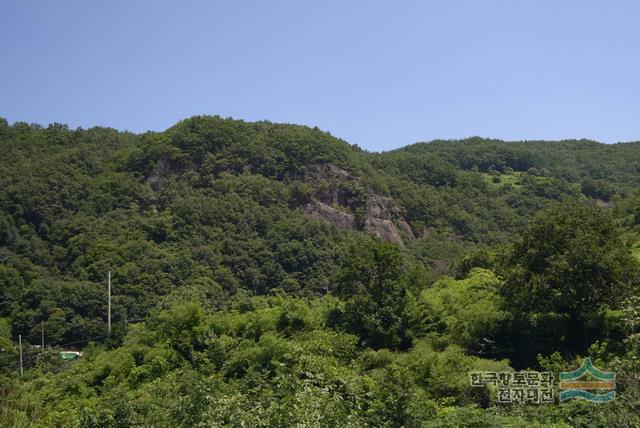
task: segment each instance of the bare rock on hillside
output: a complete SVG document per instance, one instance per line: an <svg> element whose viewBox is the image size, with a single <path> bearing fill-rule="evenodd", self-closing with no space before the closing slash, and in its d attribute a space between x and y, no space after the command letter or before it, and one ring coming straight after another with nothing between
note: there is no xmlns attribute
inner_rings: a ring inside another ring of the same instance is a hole
<svg viewBox="0 0 640 428"><path fill-rule="evenodd" d="M390 219L371 218L373 219L366 218L365 223L364 230L369 233L378 236L381 240L394 243L404 248L404 243L394 223Z"/></svg>
<svg viewBox="0 0 640 428"><path fill-rule="evenodd" d="M373 193L370 193L367 198L365 220L365 230L378 235L383 240L396 243L402 246L404 243L401 234L403 234L405 239L413 240L415 237L408 223L404 220L401 210L395 206L391 198Z"/></svg>
<svg viewBox="0 0 640 428"><path fill-rule="evenodd" d="M160 189L169 176L180 172L181 168L174 162L164 159L159 159L154 166L148 178L147 177L147 182L153 191L157 193Z"/></svg>
<svg viewBox="0 0 640 428"><path fill-rule="evenodd" d="M404 219L401 211L390 198L371 191L366 196L363 218L356 222L355 213L359 207L352 205L353 197L352 190L345 187L339 183L355 180L354 176L347 171L330 163L320 163L308 166L304 180L313 184L319 184L323 182L331 182L330 187L317 190L314 200L305 206L305 210L313 217L317 219L323 219L331 222L341 229L355 230L360 229L377 236L382 240L404 246L404 240L413 240L415 237L409 225ZM343 211L335 207L344 207Z"/></svg>
<svg viewBox="0 0 640 428"><path fill-rule="evenodd" d="M333 179L353 180L354 178L350 173L343 169L331 163L321 163L310 165L307 168L308 172L305 176L306 180L309 181Z"/></svg>
<svg viewBox="0 0 640 428"><path fill-rule="evenodd" d="M326 220L334 224L341 229L352 230L356 230L357 226L354 215L340 210L322 202L317 200L313 200L305 206L305 209L313 218Z"/></svg>

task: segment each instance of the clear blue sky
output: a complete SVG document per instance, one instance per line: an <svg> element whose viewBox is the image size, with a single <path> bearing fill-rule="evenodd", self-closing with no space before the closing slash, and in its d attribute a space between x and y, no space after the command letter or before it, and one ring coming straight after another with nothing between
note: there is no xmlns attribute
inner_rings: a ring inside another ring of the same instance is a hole
<svg viewBox="0 0 640 428"><path fill-rule="evenodd" d="M475 135L508 139L590 138L606 142L640 140L640 1L490 1L320 1L302 0L280 1L48 1L3 0L0 12L0 114L11 122L68 123L71 127L101 125L134 131L163 130L179 120L197 114L216 114L253 121L263 119L316 126L370 150L385 150L436 138L461 138Z"/></svg>

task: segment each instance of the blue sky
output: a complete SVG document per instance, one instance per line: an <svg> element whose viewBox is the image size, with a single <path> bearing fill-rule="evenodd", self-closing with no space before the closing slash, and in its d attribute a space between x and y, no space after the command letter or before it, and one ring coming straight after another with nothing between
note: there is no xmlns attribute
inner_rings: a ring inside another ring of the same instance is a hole
<svg viewBox="0 0 640 428"><path fill-rule="evenodd" d="M515 140L532 139L590 138L605 142L640 140L640 2L627 1L455 1L276 1L69 1L3 0L0 12L0 115L11 122L66 123L72 127L101 125L134 131L163 130L179 120L197 114L212 114L249 120L267 120L316 126L370 150L387 150L415 142L441 138L462 138L475 135Z"/></svg>

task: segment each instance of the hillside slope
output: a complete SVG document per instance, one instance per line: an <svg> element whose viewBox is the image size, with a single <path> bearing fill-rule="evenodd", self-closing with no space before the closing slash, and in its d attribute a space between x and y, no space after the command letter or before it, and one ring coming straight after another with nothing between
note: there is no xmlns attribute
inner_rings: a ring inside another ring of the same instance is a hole
<svg viewBox="0 0 640 428"><path fill-rule="evenodd" d="M135 134L104 128L70 130L60 123L44 127L0 120L0 341L0 377L20 406L3 405L0 412L20 426L34 417L44 425L89 424L102 418L112 424L206 424L207 417L222 425L286 426L285 415L294 415L299 424L417 426L440 415L453 427L470 418L482 426L495 421L549 425L545 411L531 410L518 414L484 413L473 407L494 405L486 394L468 388L467 370L570 366L593 345L628 374L636 373L625 347L635 336L629 299L637 294L637 263L630 256L640 221L640 143L605 145L589 141L507 142L477 138L420 143L385 153L369 153L317 129L264 122L249 123L209 115L184 120L165 131ZM87 352L83 361L66 365L30 346L39 343L44 330L48 346L68 345ZM19 334L26 345L27 382L21 387L16 376L17 352L13 342ZM106 338L106 272L112 271L114 333ZM598 296L587 314L563 297L580 293ZM575 422L582 409L570 405L560 419ZM545 292L534 308L524 291ZM599 410L589 409L584 419L609 417ZM118 402L122 393L134 404L130 408ZM621 419L633 414L620 403ZM47 403L34 410L28 401ZM316 408L312 397L322 397Z"/></svg>
<svg viewBox="0 0 640 428"><path fill-rule="evenodd" d="M41 319L50 317L54 308L66 307L66 294L58 291L68 288L88 297L58 315L64 321L52 339L68 341L101 331L97 308L83 307L101 298L101 289L90 284L102 283L109 268L115 273L117 317L141 318L159 297L195 281L211 282L225 296L240 289L262 294L275 287L302 294L326 292L336 247L353 233L367 232L402 246L439 275L447 272L452 260L478 245L507 243L535 212L563 199L593 199L604 205L614 205L622 216L630 216L640 174L640 144L603 145L586 141L508 143L481 139L417 144L386 153L367 153L317 129L263 122L249 123L212 117L193 117L163 132L136 135L103 128L71 131L62 125L40 126L1 123L0 230L4 269L20 283L15 294L5 291L0 314L14 321L14 328L36 341ZM25 293L35 293L36 300L24 311ZM50 299L49 309L39 308Z"/></svg>

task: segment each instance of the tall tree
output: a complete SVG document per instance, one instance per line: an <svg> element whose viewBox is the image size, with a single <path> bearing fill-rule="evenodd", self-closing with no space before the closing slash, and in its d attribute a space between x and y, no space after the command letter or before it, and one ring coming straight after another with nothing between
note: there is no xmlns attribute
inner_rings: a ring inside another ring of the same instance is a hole
<svg viewBox="0 0 640 428"><path fill-rule="evenodd" d="M514 352L535 358L535 353L551 353L559 350L569 353L583 350L595 340L602 338L604 331L603 324L606 310L617 306L629 291L636 278L637 266L612 217L609 210L577 204L559 205L537 215L515 243L506 261L505 282L502 292L505 298L506 308L512 313L511 342L520 348Z"/></svg>
<svg viewBox="0 0 640 428"><path fill-rule="evenodd" d="M363 244L351 246L343 258L337 277L338 294L347 300L343 316L344 324L347 330L359 336L363 345L376 349L384 347L391 348L408 348L412 342L407 332L410 322L408 307L408 293L402 278L403 264L402 256L398 247L392 244L367 239Z"/></svg>

